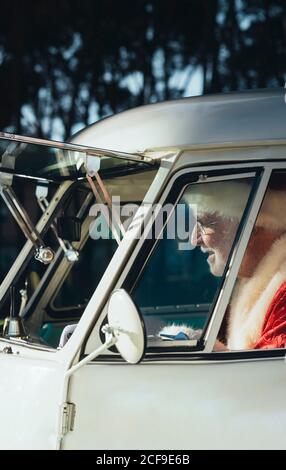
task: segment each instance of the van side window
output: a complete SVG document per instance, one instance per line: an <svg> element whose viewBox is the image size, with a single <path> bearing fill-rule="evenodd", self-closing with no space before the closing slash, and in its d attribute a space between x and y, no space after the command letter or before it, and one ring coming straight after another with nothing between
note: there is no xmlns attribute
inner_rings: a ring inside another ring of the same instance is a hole
<svg viewBox="0 0 286 470"><path fill-rule="evenodd" d="M286 343L286 215L285 211L286 203L286 172L273 172L252 233L242 261L232 297L225 316L216 347L220 344L230 351L237 350L262 349L284 348Z"/></svg>
<svg viewBox="0 0 286 470"><path fill-rule="evenodd" d="M253 182L253 178L249 177L190 184L184 188L176 207L165 226L162 235L155 246L141 273L138 281L132 292L132 296L143 315L149 340L149 346L158 342L174 340L200 339L204 328L208 322L227 267L228 261L249 197Z"/></svg>

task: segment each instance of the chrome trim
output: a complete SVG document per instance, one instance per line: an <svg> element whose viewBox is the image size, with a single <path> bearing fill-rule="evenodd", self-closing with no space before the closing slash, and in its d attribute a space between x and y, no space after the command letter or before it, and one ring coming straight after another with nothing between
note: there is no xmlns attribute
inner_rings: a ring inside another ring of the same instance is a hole
<svg viewBox="0 0 286 470"><path fill-rule="evenodd" d="M175 356L172 357L171 354L179 354L176 352L170 353L170 357L166 357L166 352L158 353L152 355L153 357L146 355L140 364L140 366L153 364L166 365L173 365L177 364L190 365L223 364L250 362L256 362L280 360L285 361L286 350L276 349L274 351L281 351L281 355L276 355L264 357L248 357L232 358L234 357L227 358L227 355L232 355L232 352L225 352L226 358L215 358L216 353L214 352L205 354L209 357L210 353L214 359L205 358L203 357L204 353L192 352L185 353L186 357L179 358ZM118 360L112 360L112 354L108 358L105 356L101 356L90 362L86 365L118 365L128 365L124 360L117 355L113 356ZM246 355L248 351L240 351ZM164 355L162 358L159 356Z"/></svg>
<svg viewBox="0 0 286 470"><path fill-rule="evenodd" d="M27 143L30 144L42 145L46 146L59 148L59 149L85 153L91 156L102 157L109 157L136 162L147 163L151 164L155 163L153 158L139 153L133 154L121 152L117 152L112 150L82 146L77 144L73 144L61 142L56 141L23 136L8 133L4 132L0 132L0 139Z"/></svg>
<svg viewBox="0 0 286 470"><path fill-rule="evenodd" d="M28 342L28 341L4 338L0 337L0 344L3 343L9 343L7 344L25 348L39 351L55 353L59 351L55 348L50 347L52 346L45 346L35 343ZM17 354L21 355L21 351L17 350L16 353Z"/></svg>

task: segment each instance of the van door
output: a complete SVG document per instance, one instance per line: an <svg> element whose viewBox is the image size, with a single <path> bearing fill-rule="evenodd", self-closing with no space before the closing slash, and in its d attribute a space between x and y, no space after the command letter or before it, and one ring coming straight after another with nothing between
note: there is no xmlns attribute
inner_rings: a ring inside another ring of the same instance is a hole
<svg viewBox="0 0 286 470"><path fill-rule="evenodd" d="M186 173L179 175L169 190L167 216L159 221L158 212L152 227L153 233L143 241L117 286L127 290L142 313L147 330L147 349L143 361L137 365L124 364L114 349L74 372L70 382L68 400L76 405L75 429L65 435L61 445L63 449L181 449L285 448L284 420L286 416L285 388L286 384L285 349L225 351L210 350L211 342L220 329L220 343L226 345L223 319L243 254L239 247L246 246L250 233L249 229L254 222L263 196L261 188L257 190L259 175L242 171L238 174L210 171L190 180ZM106 305L87 340L83 353L89 354L101 340L100 329L106 318ZM219 193L219 200L212 204ZM264 191L267 182L264 177Z"/></svg>
<svg viewBox="0 0 286 470"><path fill-rule="evenodd" d="M286 379L284 358L239 358L231 357L218 359L213 352L213 358L192 360L189 356L183 360L174 356L167 359L147 359L139 365L133 366L116 362L92 363L77 371L72 381L70 392L70 400L76 404L76 414L74 430L66 435L63 441L63 449L246 449L280 449L286 446L284 427L286 417L285 396Z"/></svg>

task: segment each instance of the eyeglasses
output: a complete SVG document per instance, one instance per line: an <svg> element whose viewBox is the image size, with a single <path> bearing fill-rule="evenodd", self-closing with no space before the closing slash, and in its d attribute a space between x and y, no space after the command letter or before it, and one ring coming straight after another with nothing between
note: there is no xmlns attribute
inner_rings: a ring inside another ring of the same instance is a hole
<svg viewBox="0 0 286 470"><path fill-rule="evenodd" d="M200 232L204 235L205 235L209 234L207 230L208 229L212 229L217 223L217 221L213 221L209 222L206 224L204 224L198 220L197 221L197 227L198 227Z"/></svg>

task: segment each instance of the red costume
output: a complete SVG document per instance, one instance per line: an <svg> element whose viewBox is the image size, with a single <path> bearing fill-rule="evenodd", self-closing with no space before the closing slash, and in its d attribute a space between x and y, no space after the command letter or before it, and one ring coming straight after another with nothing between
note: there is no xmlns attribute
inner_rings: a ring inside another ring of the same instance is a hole
<svg viewBox="0 0 286 470"><path fill-rule="evenodd" d="M259 349L260 348L270 349L277 348L284 348L286 344L286 281L280 287L276 293L267 311L262 329L261 336L253 348Z"/></svg>
<svg viewBox="0 0 286 470"><path fill-rule="evenodd" d="M235 350L284 348L286 344L286 235L282 235L272 246L268 252L261 260L252 276L248 278L238 280L230 305L230 311L227 336L227 348L230 350Z"/></svg>

